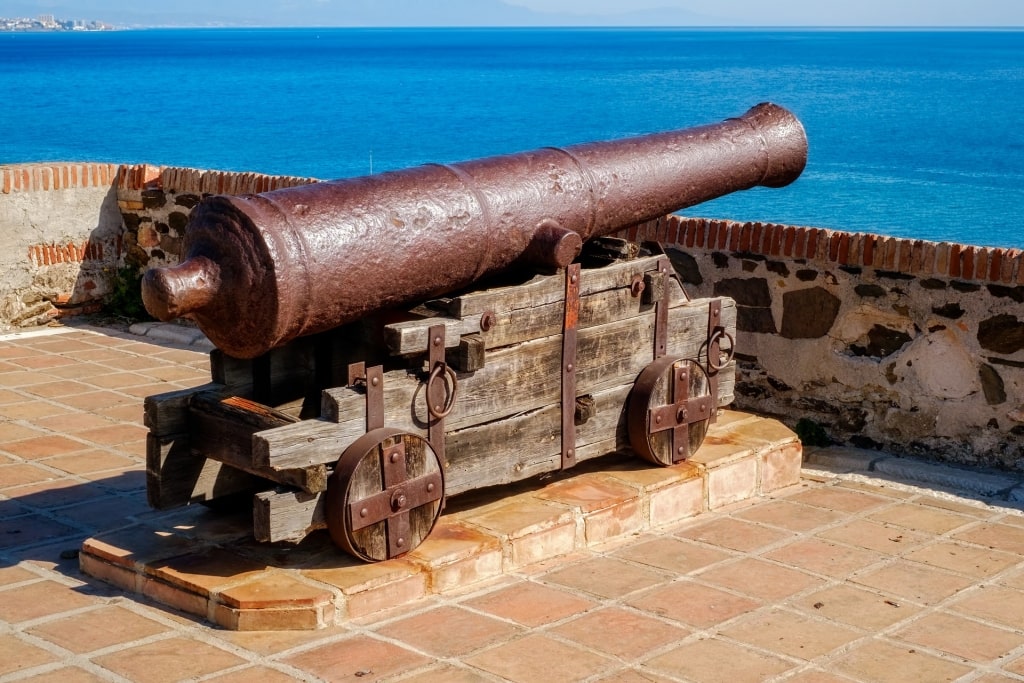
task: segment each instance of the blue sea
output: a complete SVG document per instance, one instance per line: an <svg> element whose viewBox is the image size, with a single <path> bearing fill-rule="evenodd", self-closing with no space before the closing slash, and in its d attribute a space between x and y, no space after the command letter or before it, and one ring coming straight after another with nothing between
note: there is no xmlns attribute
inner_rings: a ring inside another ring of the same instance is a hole
<svg viewBox="0 0 1024 683"><path fill-rule="evenodd" d="M332 178L380 172L428 162L442 162L701 125L737 115L760 101L774 101L794 111L807 127L811 154L805 174L789 188L751 190L686 210L689 215L789 223L983 245L1024 247L1024 31L691 30L655 29L184 29L88 33L0 34L0 164L34 161L101 161L156 164Z"/></svg>

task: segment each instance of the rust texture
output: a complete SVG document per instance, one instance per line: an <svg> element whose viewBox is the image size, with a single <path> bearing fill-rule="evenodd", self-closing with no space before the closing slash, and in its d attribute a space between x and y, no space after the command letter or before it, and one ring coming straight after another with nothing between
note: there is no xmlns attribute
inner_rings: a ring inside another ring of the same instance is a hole
<svg viewBox="0 0 1024 683"><path fill-rule="evenodd" d="M195 208L185 234L180 265L149 270L143 280L143 298L150 313L162 321L183 315L192 318L215 345L233 357L254 358L299 336L323 331L379 311L420 301L465 287L484 276L527 262L546 268L566 266L585 241L733 192L757 186L782 187L797 178L806 164L807 140L800 122L785 109L764 102L739 117L711 125L620 140L538 150L447 165L433 164L393 172L282 189L255 195L208 197Z"/></svg>

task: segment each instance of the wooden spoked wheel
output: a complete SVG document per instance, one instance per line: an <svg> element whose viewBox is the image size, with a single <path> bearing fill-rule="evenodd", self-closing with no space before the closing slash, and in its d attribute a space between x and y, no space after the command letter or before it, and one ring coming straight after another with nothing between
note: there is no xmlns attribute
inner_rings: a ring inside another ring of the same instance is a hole
<svg viewBox="0 0 1024 683"><path fill-rule="evenodd" d="M630 445L635 452L652 463L667 466L684 461L699 448L705 437L713 410L717 409L715 397L710 396L710 381L704 368L696 360L663 356L650 364L641 372L630 393L627 408L627 422Z"/></svg>
<svg viewBox="0 0 1024 683"><path fill-rule="evenodd" d="M370 431L351 444L341 456L329 480L326 495L326 514L329 532L335 544L357 557L367 561L380 561L400 556L416 548L430 533L443 507L444 497L443 469L435 452L423 437L393 428L378 428Z"/></svg>

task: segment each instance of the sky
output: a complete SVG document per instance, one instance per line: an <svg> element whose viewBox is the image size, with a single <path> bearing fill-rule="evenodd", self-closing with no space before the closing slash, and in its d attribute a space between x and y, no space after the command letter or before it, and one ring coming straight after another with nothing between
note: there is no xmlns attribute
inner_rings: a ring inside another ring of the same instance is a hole
<svg viewBox="0 0 1024 683"><path fill-rule="evenodd" d="M772 25L843 25L906 26L953 25L1024 26L1024 0L776 0L772 1L758 0L504 0L509 4L525 7L538 12L618 14L638 10L677 8L716 19L745 19L755 24Z"/></svg>
<svg viewBox="0 0 1024 683"><path fill-rule="evenodd" d="M0 0L0 18L54 14L57 18L99 20L114 24L152 26L254 25L271 26L564 26L568 25L683 26L815 26L1024 27L1024 0L217 0L176 0L172 3L141 3L136 0Z"/></svg>

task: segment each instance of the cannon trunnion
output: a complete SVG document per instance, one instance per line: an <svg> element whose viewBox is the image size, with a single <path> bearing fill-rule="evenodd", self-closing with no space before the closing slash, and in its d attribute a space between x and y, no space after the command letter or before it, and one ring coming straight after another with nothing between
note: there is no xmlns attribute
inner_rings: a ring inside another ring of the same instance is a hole
<svg viewBox="0 0 1024 683"><path fill-rule="evenodd" d="M244 496L252 501L254 537L263 542L297 541L316 529L327 529L337 545L367 562L399 557L428 537L449 496L562 470L607 454L629 451L661 467L683 462L700 446L708 427L733 396L736 305L728 298L688 300L667 256L655 245L640 246L604 236L694 203L753 185L782 186L799 176L806 159L806 139L795 117L775 105L759 105L740 118L687 131L419 169L243 197L210 198L199 205L186 232L184 260L179 266L147 272L143 291L147 306L159 318L189 315L215 343L209 385L146 398L147 490L150 504L159 509Z"/></svg>

